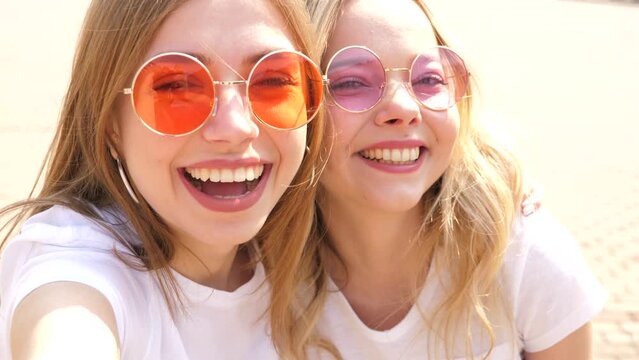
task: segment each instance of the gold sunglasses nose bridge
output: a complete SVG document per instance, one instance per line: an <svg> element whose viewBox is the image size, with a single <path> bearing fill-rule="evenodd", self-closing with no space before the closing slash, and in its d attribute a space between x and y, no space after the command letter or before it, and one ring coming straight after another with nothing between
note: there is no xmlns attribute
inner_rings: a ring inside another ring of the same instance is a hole
<svg viewBox="0 0 639 360"><path fill-rule="evenodd" d="M385 76L386 78L384 86L384 92L394 89L394 91L397 91L397 88L389 86L390 85L389 78L389 73L397 72L406 73L408 74L408 79L404 79L404 78L394 81L398 83L399 86L403 85L409 93L412 93L412 88L411 84L410 79L411 68L403 67L398 67L396 68L384 68Z"/></svg>
<svg viewBox="0 0 639 360"><path fill-rule="evenodd" d="M212 80L213 85L230 85L228 86L237 85L241 85L245 84L248 85L248 80L227 80L223 81L217 80ZM216 116L218 107L218 97L216 92L213 101L213 108L210 116Z"/></svg>
<svg viewBox="0 0 639 360"><path fill-rule="evenodd" d="M402 67L398 68L384 68L384 72L402 71L410 72L410 68Z"/></svg>
<svg viewBox="0 0 639 360"><path fill-rule="evenodd" d="M215 85L235 85L246 84L247 82L247 80L236 80L220 81L214 80L213 83Z"/></svg>
<svg viewBox="0 0 639 360"><path fill-rule="evenodd" d="M388 80L389 73L396 72L408 73L410 78L410 74L411 70L410 68L403 67L400 67L396 68L384 68L385 76ZM402 79L402 82L408 82L406 81Z"/></svg>

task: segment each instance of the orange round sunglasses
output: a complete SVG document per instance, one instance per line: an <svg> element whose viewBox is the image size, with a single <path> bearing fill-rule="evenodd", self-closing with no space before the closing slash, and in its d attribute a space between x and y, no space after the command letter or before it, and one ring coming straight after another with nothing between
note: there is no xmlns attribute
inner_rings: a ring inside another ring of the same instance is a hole
<svg viewBox="0 0 639 360"><path fill-rule="evenodd" d="M250 72L247 80L220 81L215 79L205 64L196 57L185 53L171 52L158 54L144 63L135 75L130 88L123 89L124 94L130 95L134 109L145 126L155 133L162 135L179 136L191 134L201 128L209 117L215 115L217 108L216 85L245 85L249 107L257 119L264 124L273 128L287 130L299 128L312 120L317 114L323 99L323 79L318 67L305 55L297 51L277 50L267 54L257 61Z"/></svg>

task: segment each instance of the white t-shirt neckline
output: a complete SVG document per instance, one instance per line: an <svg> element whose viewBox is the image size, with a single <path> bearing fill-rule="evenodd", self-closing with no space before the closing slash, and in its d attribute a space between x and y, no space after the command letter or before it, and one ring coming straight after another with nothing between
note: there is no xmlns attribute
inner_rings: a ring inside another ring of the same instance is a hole
<svg viewBox="0 0 639 360"><path fill-rule="evenodd" d="M193 305L216 306L236 306L238 302L251 298L261 292L269 291L266 286L262 286L265 280L265 271L262 263L257 263L254 270L253 275L249 281L243 284L234 291L226 291L217 289L200 284L188 278L171 268L171 271L187 300Z"/></svg>
<svg viewBox="0 0 639 360"><path fill-rule="evenodd" d="M359 317L343 294L330 276L328 276L328 287L329 295L336 301L340 303L340 307L347 309L350 322L357 325L362 334L375 342L386 343L394 342L410 333L417 327L423 325L424 319L419 308L431 303L435 297L436 289L434 282L438 280L434 274L436 267L436 254L431 261L423 288L411 308L400 322L388 330L378 330L368 327Z"/></svg>

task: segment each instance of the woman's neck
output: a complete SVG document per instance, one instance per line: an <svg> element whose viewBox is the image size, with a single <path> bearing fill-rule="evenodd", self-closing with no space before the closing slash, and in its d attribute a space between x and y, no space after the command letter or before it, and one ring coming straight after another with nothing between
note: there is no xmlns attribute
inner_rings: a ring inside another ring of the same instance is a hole
<svg viewBox="0 0 639 360"><path fill-rule="evenodd" d="M175 245L175 254L173 258L170 262L170 266L175 270L184 276L202 285L210 287L218 290L229 291L233 291L248 281L252 278L253 271L247 267L251 260L247 249L236 245L225 247L218 246L214 247L209 244L193 241L185 241L182 239L180 244Z"/></svg>
<svg viewBox="0 0 639 360"><path fill-rule="evenodd" d="M425 281L429 260L423 256L423 251L418 251L417 246L419 230L423 222L423 215L420 205L405 212L386 212L361 206L352 203L326 202L322 205L322 215L328 230L329 240L334 251L324 254L327 270L362 321L369 327L382 330L392 327L404 318L414 302L417 288Z"/></svg>

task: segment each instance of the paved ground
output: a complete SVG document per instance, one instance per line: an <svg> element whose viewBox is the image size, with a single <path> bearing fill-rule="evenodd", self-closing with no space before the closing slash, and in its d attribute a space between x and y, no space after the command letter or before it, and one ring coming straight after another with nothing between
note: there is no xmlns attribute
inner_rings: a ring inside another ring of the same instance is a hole
<svg viewBox="0 0 639 360"><path fill-rule="evenodd" d="M430 0L431 6L458 48L468 60L482 88L483 113L492 121L513 135L530 175L544 190L544 203L577 237L593 270L609 292L610 298L605 310L596 320L596 359L639 359L639 163L636 137L639 132L639 69L639 7L636 1L483 0ZM63 8L55 2L26 0L5 2L0 7L0 144L0 206L26 196L49 143L66 83L75 41L87 0L66 0Z"/></svg>

